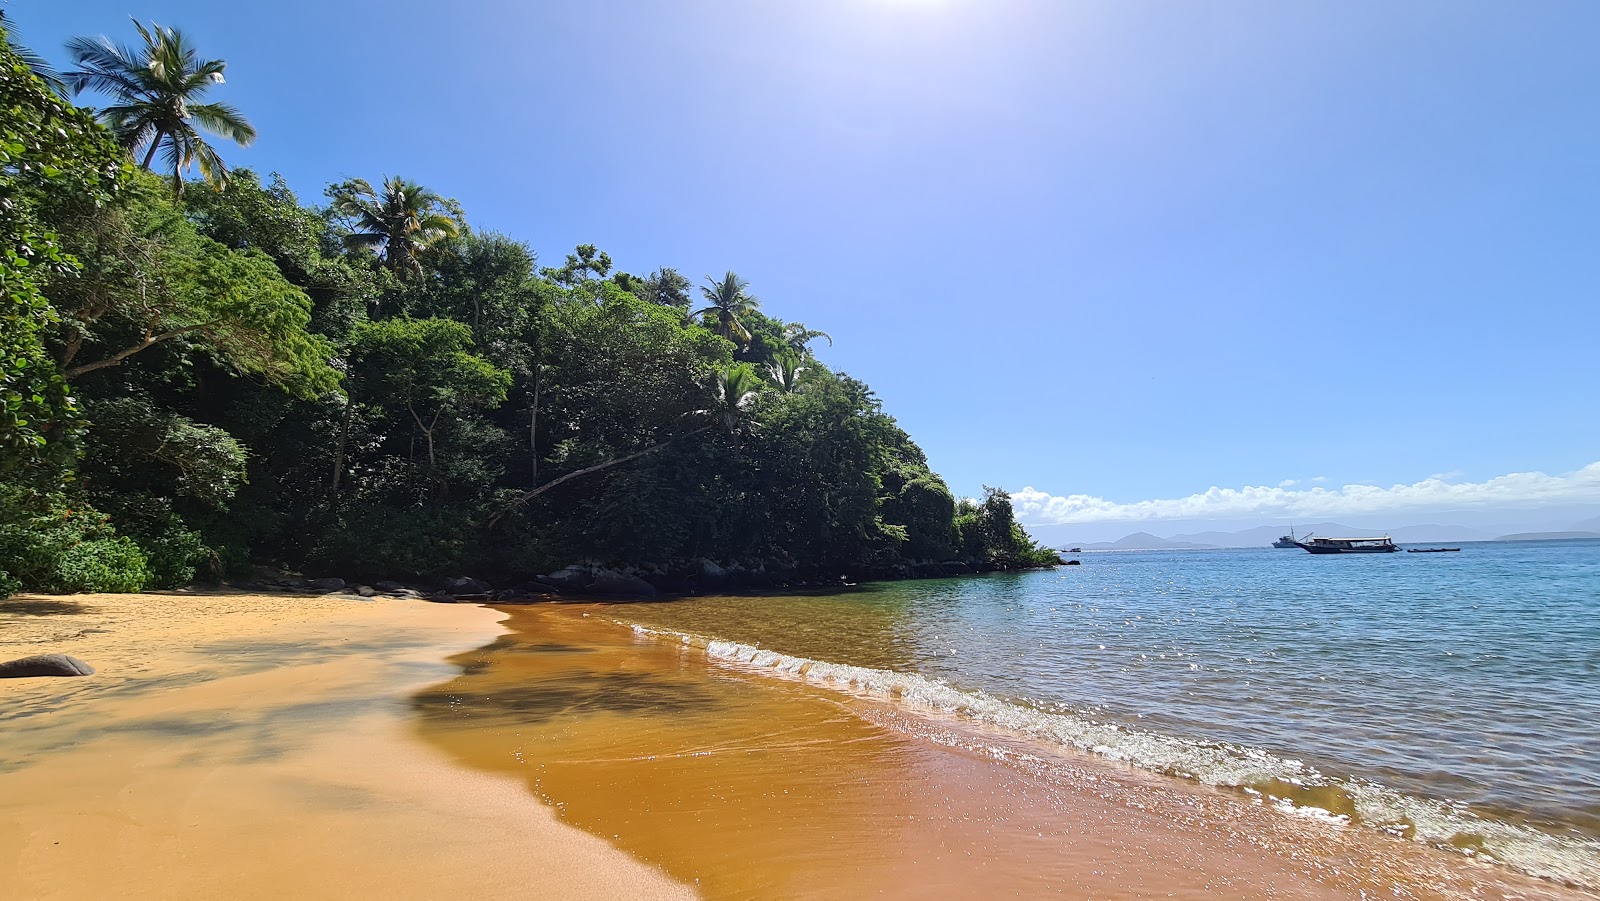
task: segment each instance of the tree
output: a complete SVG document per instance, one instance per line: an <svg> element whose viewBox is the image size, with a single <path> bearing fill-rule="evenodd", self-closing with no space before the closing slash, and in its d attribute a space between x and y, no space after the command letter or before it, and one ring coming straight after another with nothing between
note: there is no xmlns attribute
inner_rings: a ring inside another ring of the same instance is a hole
<svg viewBox="0 0 1600 901"><path fill-rule="evenodd" d="M603 279L611 271L612 261L609 255L592 244L583 244L576 247L575 252L567 255L563 265L559 267L547 267L540 271L543 276L564 286L571 287L582 284L596 278Z"/></svg>
<svg viewBox="0 0 1600 901"><path fill-rule="evenodd" d="M832 343L831 336L824 331L807 329L802 323L791 323L786 325L784 331L785 343L790 350L807 357L814 356L809 347L809 342L817 338L826 339L831 347Z"/></svg>
<svg viewBox="0 0 1600 901"><path fill-rule="evenodd" d="M143 150L141 168L150 169L157 151L163 150L175 193L181 192L183 173L197 164L203 178L214 185L225 184L229 175L223 160L195 126L246 147L254 141L257 132L236 108L226 103L199 103L213 86L224 82L225 61L218 59L203 60L183 32L152 23L148 28L135 19L134 24L144 44L137 49L117 44L107 37L71 39L66 46L78 68L65 74L65 80L78 95L89 89L108 95L114 103L99 111L99 119L112 130L120 144L134 154Z"/></svg>
<svg viewBox="0 0 1600 901"><path fill-rule="evenodd" d="M338 375L329 365L335 353L326 339L307 331L311 310L310 298L283 278L273 261L259 250L235 251L198 234L177 204L148 176L143 176L112 205L90 204L64 197L52 213L70 234L69 247L84 261L84 271L72 278L56 278L46 293L62 317L57 336L59 365L68 381L116 366L158 347L194 346L206 349L236 371L262 377L308 398L337 387Z"/></svg>
<svg viewBox="0 0 1600 901"><path fill-rule="evenodd" d="M403 280L424 274L420 256L440 242L459 234L456 209L436 193L416 183L397 176L385 177L381 194L365 179L352 179L330 189L334 211L346 218L349 231L343 238L346 247L370 249L380 254L385 266Z"/></svg>
<svg viewBox="0 0 1600 901"><path fill-rule="evenodd" d="M358 326L352 337L352 366L357 369L357 390L376 403L401 406L424 438L430 479L438 469L437 434L443 415L494 406L504 402L511 375L471 352L471 330L464 324L445 319L414 319L402 317L383 321L367 321Z"/></svg>
<svg viewBox="0 0 1600 901"><path fill-rule="evenodd" d="M89 203L108 203L122 187L126 169L121 152L92 118L49 90L6 42L0 54L0 146L0 482L54 480L67 472L74 454L79 410L43 340L61 317L40 290L51 281L70 277L80 265L64 248L43 209L53 196L67 195Z"/></svg>
<svg viewBox="0 0 1600 901"><path fill-rule="evenodd" d="M738 319L760 308L760 301L748 291L749 283L730 269L720 281L706 275L707 284L700 289L707 306L695 311L690 315L697 316L715 314L717 322L715 330L719 335L743 348L747 348L753 340L751 334Z"/></svg>
<svg viewBox="0 0 1600 901"><path fill-rule="evenodd" d="M768 365L767 371L772 384L785 394L793 394L799 392L811 368L802 364L799 356L791 353L783 355L777 360Z"/></svg>
<svg viewBox="0 0 1600 901"><path fill-rule="evenodd" d="M711 382L713 405L709 411L716 423L731 434L737 434L744 426L749 409L762 390L762 381L751 366L746 363L734 363L715 370Z"/></svg>

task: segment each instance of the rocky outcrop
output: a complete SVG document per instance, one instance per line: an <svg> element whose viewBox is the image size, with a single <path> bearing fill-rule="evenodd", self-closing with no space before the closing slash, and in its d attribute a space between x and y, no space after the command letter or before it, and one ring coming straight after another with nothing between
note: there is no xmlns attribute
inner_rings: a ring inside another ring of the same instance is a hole
<svg viewBox="0 0 1600 901"><path fill-rule="evenodd" d="M461 576L447 580L444 590L449 593L456 596L471 595L487 595L491 590L491 586L487 582L471 577Z"/></svg>
<svg viewBox="0 0 1600 901"><path fill-rule="evenodd" d="M654 586L637 576L606 570L599 570L586 590L592 594L626 597L655 597L658 592Z"/></svg>
<svg viewBox="0 0 1600 901"><path fill-rule="evenodd" d="M337 591L345 588L347 583L342 578L334 577L327 577L310 580L305 586L316 591L327 591L325 592Z"/></svg>
<svg viewBox="0 0 1600 901"><path fill-rule="evenodd" d="M17 659L0 664L0 678L53 677L87 676L93 674L95 670L91 665L73 656L62 654L46 654Z"/></svg>
<svg viewBox="0 0 1600 901"><path fill-rule="evenodd" d="M552 573L535 577L535 582L559 592L570 593L581 593L594 581L593 573L587 567L569 566Z"/></svg>

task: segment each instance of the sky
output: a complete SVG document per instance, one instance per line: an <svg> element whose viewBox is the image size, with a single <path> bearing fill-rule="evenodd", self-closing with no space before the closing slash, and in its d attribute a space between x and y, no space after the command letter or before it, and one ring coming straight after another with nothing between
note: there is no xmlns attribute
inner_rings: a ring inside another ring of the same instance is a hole
<svg viewBox="0 0 1600 901"><path fill-rule="evenodd" d="M694 278L738 270L772 314L830 332L825 362L868 382L959 495L993 484L1014 491L1025 523L1103 528L1291 518L1318 504L1394 524L1503 507L1525 520L1599 514L1600 280L1600 4L1585 0L1520 4L1466 0L1207 0L763 0L533 2L10 0L4 7L27 43L66 69L63 40L84 33L133 40L130 15L184 28L207 55L228 59L227 82L212 95L240 107L261 134L250 149L223 148L232 165L282 173L307 202L334 180L402 173L462 202L474 227L513 235L553 264L578 243L597 243L627 272L671 266Z"/></svg>

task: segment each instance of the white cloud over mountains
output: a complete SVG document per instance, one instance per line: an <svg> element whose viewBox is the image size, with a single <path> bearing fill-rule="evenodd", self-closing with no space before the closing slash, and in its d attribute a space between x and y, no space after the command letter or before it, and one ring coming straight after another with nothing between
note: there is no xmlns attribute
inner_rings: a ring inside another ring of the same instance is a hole
<svg viewBox="0 0 1600 901"><path fill-rule="evenodd" d="M1079 523L1230 519L1260 517L1333 517L1399 511L1455 510L1498 507L1519 508L1600 502L1600 461L1569 474L1554 476L1539 472L1513 473L1478 482L1453 482L1446 476L1436 476L1413 483L1383 487L1368 485L1299 488L1293 480L1276 486L1216 487L1188 497L1120 503L1089 495L1056 496L1029 487L1011 494L1020 521L1031 526Z"/></svg>

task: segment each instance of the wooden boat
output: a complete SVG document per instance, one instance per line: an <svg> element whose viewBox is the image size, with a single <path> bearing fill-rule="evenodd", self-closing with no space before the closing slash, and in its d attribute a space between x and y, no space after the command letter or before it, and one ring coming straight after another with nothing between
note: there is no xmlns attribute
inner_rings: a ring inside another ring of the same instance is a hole
<svg viewBox="0 0 1600 901"><path fill-rule="evenodd" d="M1299 545L1292 526L1291 526L1290 533L1272 542L1272 548L1284 549L1299 547Z"/></svg>
<svg viewBox="0 0 1600 901"><path fill-rule="evenodd" d="M1366 553L1390 553L1398 551L1399 547L1393 543L1389 535L1379 537L1351 538L1331 538L1309 537L1304 541L1297 541L1295 545L1313 554Z"/></svg>
<svg viewBox="0 0 1600 901"><path fill-rule="evenodd" d="M1407 553L1434 553L1457 552L1461 550L1459 547L1445 547L1441 548L1417 548L1407 549Z"/></svg>

